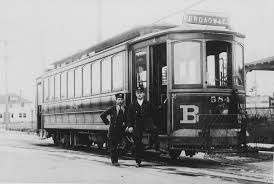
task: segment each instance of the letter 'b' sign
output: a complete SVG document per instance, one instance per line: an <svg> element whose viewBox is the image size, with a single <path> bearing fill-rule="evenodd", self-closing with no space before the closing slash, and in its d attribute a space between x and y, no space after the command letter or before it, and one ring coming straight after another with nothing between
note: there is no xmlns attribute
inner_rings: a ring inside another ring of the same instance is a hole
<svg viewBox="0 0 274 184"><path fill-rule="evenodd" d="M182 114L183 112L182 119L181 118L180 123L195 123L199 121L198 119L199 119L198 115L197 115L199 112L199 107L195 105L180 105L180 109L182 109Z"/></svg>

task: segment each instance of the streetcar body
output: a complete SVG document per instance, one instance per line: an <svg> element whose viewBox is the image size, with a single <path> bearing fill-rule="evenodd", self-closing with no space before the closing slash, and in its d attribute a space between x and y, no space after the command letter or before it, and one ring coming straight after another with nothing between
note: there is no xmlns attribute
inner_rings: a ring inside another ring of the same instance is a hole
<svg viewBox="0 0 274 184"><path fill-rule="evenodd" d="M54 139L55 142L72 145L83 144L96 144L102 146L106 141L108 126L103 124L99 115L115 101L114 94L121 92L125 94L126 106L135 100L135 88L142 85L145 89L146 99L153 103L157 108L158 112L157 125L159 132L159 145L161 150L169 151L175 158L181 150L185 150L188 155L192 155L198 152L211 152L237 148L244 143L242 139L246 134L243 124L245 109L244 42L243 44L244 35L223 27L191 25L175 26L170 25L160 26L155 25L136 28L62 60L54 63L55 69L46 72L37 79L37 110L38 128ZM144 134L143 143L148 145L150 134Z"/></svg>

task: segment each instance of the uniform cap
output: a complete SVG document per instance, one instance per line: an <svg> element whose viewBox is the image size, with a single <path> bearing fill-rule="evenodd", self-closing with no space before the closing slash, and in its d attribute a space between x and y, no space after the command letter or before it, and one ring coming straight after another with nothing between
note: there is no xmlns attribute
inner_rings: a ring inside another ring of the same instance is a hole
<svg viewBox="0 0 274 184"><path fill-rule="evenodd" d="M136 88L136 91L144 92L144 90L143 86L140 86Z"/></svg>
<svg viewBox="0 0 274 184"><path fill-rule="evenodd" d="M115 95L116 99L119 98L124 98L124 94L122 93L118 93L116 94Z"/></svg>

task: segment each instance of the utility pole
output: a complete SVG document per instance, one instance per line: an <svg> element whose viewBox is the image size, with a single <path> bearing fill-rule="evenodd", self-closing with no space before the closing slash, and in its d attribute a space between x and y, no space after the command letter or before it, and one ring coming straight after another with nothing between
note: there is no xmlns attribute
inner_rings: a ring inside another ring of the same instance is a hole
<svg viewBox="0 0 274 184"><path fill-rule="evenodd" d="M9 119L10 121L9 112L9 103L8 86L8 63L7 59L8 61L7 52L7 44L8 44L6 40L2 40L1 43L2 41L2 50L1 48L3 55L2 53L2 57L4 62L4 68L5 72L4 70L5 76L5 108L4 119L6 131L8 129Z"/></svg>

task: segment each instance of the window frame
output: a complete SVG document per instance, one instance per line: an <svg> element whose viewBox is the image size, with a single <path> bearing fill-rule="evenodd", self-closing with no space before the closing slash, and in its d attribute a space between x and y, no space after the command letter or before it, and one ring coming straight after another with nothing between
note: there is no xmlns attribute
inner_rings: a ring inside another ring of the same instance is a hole
<svg viewBox="0 0 274 184"><path fill-rule="evenodd" d="M79 67L74 68L74 97L77 98L81 98L83 95L83 67L81 66L77 66ZM80 77L80 83L76 83L77 80L76 79L77 77ZM79 84L80 90L78 89L76 89L76 84ZM76 72L80 72L80 74L79 76L77 75L76 77L76 74L79 74ZM79 95L78 93L79 91Z"/></svg>
<svg viewBox="0 0 274 184"><path fill-rule="evenodd" d="M205 73L206 75L207 67L207 54L206 50L207 42L227 42L225 43L230 44L230 48L228 47L229 48L231 52L227 54L227 80L228 84L226 86L222 86L210 85L206 84L206 88L210 89L214 88L221 89L231 89L233 84L232 76L234 71L234 65L233 61L234 55L233 50L234 48L232 40L218 39L219 40L213 39L207 39L209 40L205 40L205 53L204 51L205 59L204 63L205 67ZM205 81L207 81L207 76L205 76Z"/></svg>
<svg viewBox="0 0 274 184"><path fill-rule="evenodd" d="M107 57L106 57L100 61L101 67L101 94L108 93L112 91L112 58L113 57L109 56ZM103 74L103 64L105 61L108 65L109 64L110 75L108 76L110 77L109 80L109 84L108 88L104 89L103 88L103 76L106 76L104 75Z"/></svg>
<svg viewBox="0 0 274 184"><path fill-rule="evenodd" d="M61 72L60 75L60 84L61 82L60 87L60 100L64 100L68 98L68 71L63 71L65 72ZM63 93L62 87L63 85L62 80L62 76L65 76L65 97L62 97L62 91Z"/></svg>
<svg viewBox="0 0 274 184"><path fill-rule="evenodd" d="M67 99L71 99L75 98L75 69L73 68L67 71ZM73 95L71 96L69 96L69 90L70 92L69 87L70 80L69 82L69 76L70 72L73 73L73 79L72 77L73 83L73 87L72 85L73 91Z"/></svg>
<svg viewBox="0 0 274 184"><path fill-rule="evenodd" d="M114 92L120 91L123 90L125 83L124 85L125 81L124 77L125 71L125 61L124 52L120 52L118 53L114 54L116 55L111 56L111 91ZM114 61L114 58L120 55L121 56L122 64L122 69L121 67L122 71L121 70L122 74L122 85L118 88L114 88L114 69L113 71L114 63L113 65Z"/></svg>
<svg viewBox="0 0 274 184"><path fill-rule="evenodd" d="M91 95L97 95L101 93L101 82L102 84L101 77L101 60L95 60L97 61L93 61L91 65ZM100 77L99 82L99 86L98 90L94 92L94 85L93 87L94 83L93 82L94 78L93 73L93 69L94 65L98 65L99 67L99 79Z"/></svg>
<svg viewBox="0 0 274 184"><path fill-rule="evenodd" d="M43 102L49 102L49 77L46 77L43 81ZM45 83L46 85L45 81L47 81L47 89L45 89ZM44 93L46 92L47 90L47 93ZM46 95L47 94L47 97Z"/></svg>
<svg viewBox="0 0 274 184"><path fill-rule="evenodd" d="M57 101L61 100L61 74L59 73L55 75L54 76L54 100ZM59 91L57 91L56 84L57 86L57 82L56 79L59 78ZM59 92L59 96L57 99L57 94L55 93Z"/></svg>
<svg viewBox="0 0 274 184"><path fill-rule="evenodd" d="M90 96L92 93L92 63L86 63L88 64L84 64L82 67L82 95L83 97L88 96ZM90 90L89 88L89 93L87 94L85 94L84 85L84 76L85 78L84 73L84 68L87 67L88 67L90 71L89 74L89 82L88 80L90 87L89 85Z"/></svg>
<svg viewBox="0 0 274 184"><path fill-rule="evenodd" d="M49 102L51 102L55 101L55 76L53 75L52 74L49 78ZM53 84L51 82L52 80ZM53 94L50 93L53 92ZM51 96L52 95L54 96Z"/></svg>
<svg viewBox="0 0 274 184"><path fill-rule="evenodd" d="M232 75L233 75L232 79L233 79L232 81L233 85L237 87L237 88L244 89L246 84L245 77L245 73L244 58L244 45L242 43L235 41L234 45L233 43L233 48L235 52L234 53L233 55L234 57L232 65L234 66L232 66L233 70ZM236 81L235 80L236 68L237 67L236 64L237 63L236 58L237 60L236 51L236 47L239 46L241 48L242 52L242 62L244 75L243 76L243 83L242 85L238 85Z"/></svg>
<svg viewBox="0 0 274 184"><path fill-rule="evenodd" d="M171 58L171 74L172 72L171 83L172 89L190 88L202 88L203 86L203 57L204 53L203 48L203 42L202 40L190 39L192 40L186 39L188 40L180 40L172 41L170 46L171 50L171 54L170 52ZM200 45L200 83L194 84L175 84L175 80L174 63L174 45L177 43L182 43L184 42L190 42L199 43Z"/></svg>

